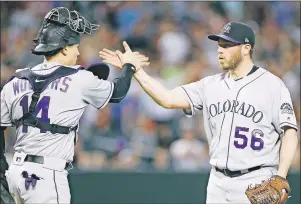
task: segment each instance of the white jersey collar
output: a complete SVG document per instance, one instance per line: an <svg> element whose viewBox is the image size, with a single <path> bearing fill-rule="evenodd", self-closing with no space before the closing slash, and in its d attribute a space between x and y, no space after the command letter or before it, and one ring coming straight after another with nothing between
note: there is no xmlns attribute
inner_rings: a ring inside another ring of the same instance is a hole
<svg viewBox="0 0 301 204"><path fill-rule="evenodd" d="M257 78L263 74L267 72L266 70L260 67L256 70L256 71L251 74L246 76L241 79L236 81L231 78L229 72L226 75L224 79L228 86L233 87L240 87L245 85L249 83Z"/></svg>
<svg viewBox="0 0 301 204"><path fill-rule="evenodd" d="M45 58L43 62L43 63L40 64L32 68L32 70L46 70L53 69L57 68L61 66L65 66L65 65L62 64L58 62L48 62ZM74 68L76 69L80 67L80 65L75 65L73 66L66 66L66 67Z"/></svg>

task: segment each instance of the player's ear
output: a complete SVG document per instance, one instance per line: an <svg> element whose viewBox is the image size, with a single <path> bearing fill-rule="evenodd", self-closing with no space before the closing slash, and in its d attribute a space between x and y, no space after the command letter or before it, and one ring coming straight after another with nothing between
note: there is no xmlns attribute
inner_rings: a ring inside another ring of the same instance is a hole
<svg viewBox="0 0 301 204"><path fill-rule="evenodd" d="M249 55L250 49L251 51L251 46L248 44L247 44L243 46L243 55L245 56Z"/></svg>
<svg viewBox="0 0 301 204"><path fill-rule="evenodd" d="M62 50L61 48L61 52L65 57L67 55L68 51L68 46L65 46Z"/></svg>

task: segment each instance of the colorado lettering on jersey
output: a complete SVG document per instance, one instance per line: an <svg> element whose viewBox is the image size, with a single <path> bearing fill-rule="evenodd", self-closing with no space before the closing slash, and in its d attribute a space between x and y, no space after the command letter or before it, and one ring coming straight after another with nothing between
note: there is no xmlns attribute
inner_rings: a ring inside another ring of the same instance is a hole
<svg viewBox="0 0 301 204"><path fill-rule="evenodd" d="M223 103L219 102L216 104L210 104L209 107L207 107L209 113L211 117L214 117L222 113L231 112L233 112L237 114L240 114L248 118L251 118L254 123L258 123L259 122L263 119L263 115L262 111L257 111L254 106L250 105L252 104L247 104L244 102L242 102L242 103L236 100L231 100L233 101L227 100Z"/></svg>
<svg viewBox="0 0 301 204"><path fill-rule="evenodd" d="M68 90L70 85L69 82L70 82L73 80L69 77L63 77L51 82L47 87L46 89L58 90L64 93L67 93ZM13 82L13 91L15 96L20 93L22 93L28 90L32 90L31 84L26 80L17 80Z"/></svg>

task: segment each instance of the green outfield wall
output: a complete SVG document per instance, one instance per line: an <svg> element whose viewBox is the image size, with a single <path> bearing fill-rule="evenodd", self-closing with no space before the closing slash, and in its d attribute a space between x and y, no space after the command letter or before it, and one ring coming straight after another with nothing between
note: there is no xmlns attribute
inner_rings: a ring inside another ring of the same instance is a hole
<svg viewBox="0 0 301 204"><path fill-rule="evenodd" d="M73 204L95 203L106 204L201 204L205 203L206 187L208 179L209 173L144 173L122 172L70 172L69 177L72 199ZM300 204L300 172L295 173L290 173L288 178L292 189L292 196L288 203L289 204Z"/></svg>

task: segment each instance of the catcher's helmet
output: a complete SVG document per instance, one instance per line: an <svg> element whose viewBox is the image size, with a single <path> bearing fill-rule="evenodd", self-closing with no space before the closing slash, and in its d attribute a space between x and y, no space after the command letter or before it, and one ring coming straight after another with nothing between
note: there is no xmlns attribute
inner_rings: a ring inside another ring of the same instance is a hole
<svg viewBox="0 0 301 204"><path fill-rule="evenodd" d="M34 46L31 53L38 55L44 55L45 53L49 53L60 49L66 47L64 46L75 44L79 44L80 40L80 34L91 34L93 30L97 30L100 25L92 24L85 19L81 14L76 11L70 11L64 7L58 7L53 9L47 13L36 37L33 41L34 41Z"/></svg>

